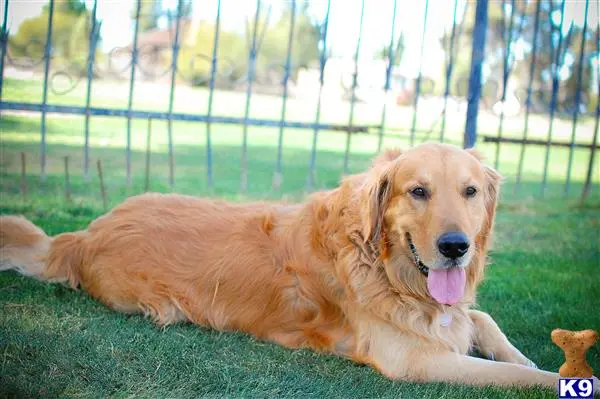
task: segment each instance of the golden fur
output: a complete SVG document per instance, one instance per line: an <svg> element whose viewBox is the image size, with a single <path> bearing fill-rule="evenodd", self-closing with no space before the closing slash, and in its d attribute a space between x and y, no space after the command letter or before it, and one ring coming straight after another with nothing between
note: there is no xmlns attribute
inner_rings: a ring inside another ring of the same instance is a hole
<svg viewBox="0 0 600 399"><path fill-rule="evenodd" d="M260 203L238 204L179 195L147 194L132 198L91 223L87 230L48 237L24 218L9 216L1 218L2 269L14 268L44 280L68 282L72 287L80 287L111 308L125 312L143 312L162 325L184 320L222 330L238 330L294 348L305 347L341 355L372 365L390 378L454 381L477 384L555 385L558 375L533 369L531 362L512 346L488 314L470 309L474 303L476 287L482 279L501 177L492 169L483 165L477 153L442 144L426 144L405 152L389 150L378 157L367 172L348 177L334 190L316 193L301 205ZM426 264L436 263L436 237L449 229L462 231L475 243L467 270L467 288L461 303L444 308L428 295L425 277L418 272L405 239L408 231ZM428 201L417 201L408 193L416 184L426 186L433 194ZM465 356L472 346L501 363ZM462 194L466 184L477 186L479 193L469 200ZM448 327L442 327L438 319L445 310L454 319Z"/></svg>

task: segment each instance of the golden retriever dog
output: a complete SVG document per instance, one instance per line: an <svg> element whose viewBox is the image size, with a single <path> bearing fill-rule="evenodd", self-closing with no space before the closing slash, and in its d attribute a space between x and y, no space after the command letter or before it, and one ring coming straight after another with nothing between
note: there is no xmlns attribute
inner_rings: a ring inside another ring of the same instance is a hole
<svg viewBox="0 0 600 399"><path fill-rule="evenodd" d="M293 349L304 347L336 354L370 365L390 378L418 381L444 381L480 385L557 386L558 374L539 370L507 340L491 316L474 309L476 289L483 277L489 240L493 226L500 179L499 174L483 164L477 152L440 144L425 144L403 152L397 149L380 154L367 172L345 178L337 189L316 193L299 205L260 203L241 204L172 194L147 194L134 197L92 222L87 230L50 236L22 217L2 216L0 229L2 270L15 269L25 275L82 288L92 296L115 310L131 313L142 312L161 325L185 321L222 330L239 330ZM490 360L468 356L469 350L475 347Z"/></svg>

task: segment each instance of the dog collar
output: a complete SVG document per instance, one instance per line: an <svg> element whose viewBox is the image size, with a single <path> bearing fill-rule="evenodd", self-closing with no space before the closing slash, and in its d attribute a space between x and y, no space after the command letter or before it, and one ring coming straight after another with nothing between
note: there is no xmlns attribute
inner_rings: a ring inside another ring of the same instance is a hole
<svg viewBox="0 0 600 399"><path fill-rule="evenodd" d="M406 234L407 238L410 249L412 253L414 262L416 266L421 273L422 274L427 277L428 275L429 269L421 260L419 256L415 246L413 243L409 233Z"/></svg>

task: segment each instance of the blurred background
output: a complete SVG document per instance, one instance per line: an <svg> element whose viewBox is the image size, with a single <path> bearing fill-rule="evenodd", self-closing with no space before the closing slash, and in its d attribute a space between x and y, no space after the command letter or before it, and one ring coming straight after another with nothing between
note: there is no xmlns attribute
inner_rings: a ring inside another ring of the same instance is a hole
<svg viewBox="0 0 600 399"><path fill-rule="evenodd" d="M309 191L336 186L343 175L361 171L381 148L412 146L428 140L479 147L506 178L505 198L566 197L576 199L593 195L592 186L600 181L597 156L599 72L599 2L586 0L414 1L409 6L403 1L325 0L194 1L190 0L84 0L29 1L3 0L0 10L2 21L2 56L0 113L2 193L5 199L55 198L98 205L106 195L107 207L144 190L167 191L234 198L301 198Z"/></svg>

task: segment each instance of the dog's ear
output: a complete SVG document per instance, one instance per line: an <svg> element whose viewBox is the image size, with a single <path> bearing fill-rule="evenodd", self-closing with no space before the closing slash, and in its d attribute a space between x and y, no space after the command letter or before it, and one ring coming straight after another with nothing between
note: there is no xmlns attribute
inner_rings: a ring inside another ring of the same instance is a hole
<svg viewBox="0 0 600 399"><path fill-rule="evenodd" d="M387 207L392 196L392 182L390 170L390 163L402 155L403 151L397 148L382 151L373 161L371 168L367 173L366 181L361 188L361 214L364 242L369 241L373 243L378 243L382 235L384 220L384 214Z"/></svg>
<svg viewBox="0 0 600 399"><path fill-rule="evenodd" d="M384 214L391 199L392 195L392 180L387 169L380 165L369 172L367 180L362 188L361 216L363 229L363 235L365 242L370 241L374 243L378 243L381 237L384 221Z"/></svg>
<svg viewBox="0 0 600 399"><path fill-rule="evenodd" d="M500 191L500 185L503 179L503 178L496 170L491 167L484 165L484 169L486 177L486 186L484 195L485 195L486 210L488 222L487 230L491 230L494 222L496 209Z"/></svg>
<svg viewBox="0 0 600 399"><path fill-rule="evenodd" d="M403 150L396 148L388 149L383 151L378 155L374 159L372 163L372 167L375 168L379 167L389 162L394 160L403 154Z"/></svg>
<svg viewBox="0 0 600 399"><path fill-rule="evenodd" d="M487 218L483 231L486 236L488 235L493 227L495 216L496 208L500 190L500 185L503 179L499 172L487 165L483 164L485 158L478 150L471 148L466 151L469 153L482 163L486 179L486 185L484 189L484 194Z"/></svg>
<svg viewBox="0 0 600 399"><path fill-rule="evenodd" d="M474 147L466 149L466 152L473 156L475 158L479 161L482 162L485 160L485 156L478 150L475 148Z"/></svg>

